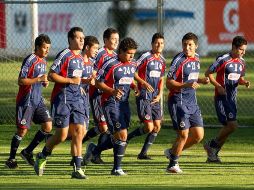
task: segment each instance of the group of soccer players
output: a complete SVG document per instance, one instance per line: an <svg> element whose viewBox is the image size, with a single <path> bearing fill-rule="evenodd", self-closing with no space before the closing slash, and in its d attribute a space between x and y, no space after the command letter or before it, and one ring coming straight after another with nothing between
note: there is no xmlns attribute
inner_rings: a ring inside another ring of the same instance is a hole
<svg viewBox="0 0 254 190"><path fill-rule="evenodd" d="M67 139L71 139L71 151L72 159L69 164L73 167L72 178L83 179L87 178L81 165L87 165L91 162L98 164L104 163L101 157L101 151L113 148L114 163L110 175L120 176L127 175L122 169L121 164L127 146L133 138L145 134L147 135L143 146L137 158L143 160L151 160L147 153L149 148L155 140L161 128L162 115L160 101L163 92L166 61L162 55L164 47L164 36L160 33L156 33L152 36L151 45L151 50L142 54L137 60L133 59L139 45L131 38L124 38L119 44L119 32L113 28L106 29L103 34L104 45L99 50L99 42L95 36L85 36L81 27L72 27L68 33L68 39L69 47L58 53L47 75L46 72L46 58L51 45L50 38L44 34L39 35L35 41L35 52L27 56L23 61L18 79L19 89L16 101L16 116L17 130L11 141L10 155L5 164L9 168L14 169L18 167L15 157L20 143L30 127L32 122L41 124L41 129L35 135L30 145L21 151L21 156L29 165L33 166L37 175L42 176L44 171L47 160L56 146ZM201 141L204 135L203 121L196 97L196 89L202 84L212 83L215 87L215 106L218 117L223 126L217 137L205 143L204 147L207 153L207 162L221 162L218 154L229 135L237 128L236 113L236 96L238 84L250 88L250 82L244 79L245 69L245 63L243 59L247 46L247 40L241 36L237 36L233 39L231 52L219 56L206 72L203 78L199 77L200 65L199 57L196 52L198 45L198 37L191 32L184 35L182 39L182 51L173 58L167 75L166 86L169 91L168 102L168 108L177 137L171 148L164 150L165 156L170 160L166 172L173 173L182 173L178 161L182 151ZM136 97L137 112L140 119L144 125L128 133L131 115L128 101L131 89ZM51 97L51 115L46 107L41 92L43 87L47 87L50 81L55 83ZM97 145L91 142L87 146L85 154L82 158L82 144L99 134ZM36 160L33 159L33 151L39 143L46 139L46 143L43 149L36 156ZM93 114L94 126L88 130L90 107ZM52 122L55 128L55 133L51 136ZM215 80L213 73L218 73Z"/></svg>

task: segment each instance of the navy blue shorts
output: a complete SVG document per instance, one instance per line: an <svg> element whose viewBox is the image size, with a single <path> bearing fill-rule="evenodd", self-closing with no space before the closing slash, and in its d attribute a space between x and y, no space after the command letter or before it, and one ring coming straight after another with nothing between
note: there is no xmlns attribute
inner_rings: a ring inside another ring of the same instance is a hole
<svg viewBox="0 0 254 190"><path fill-rule="evenodd" d="M146 100L138 97L136 100L137 110L139 118L142 122L151 122L155 120L161 120L162 118L161 107L160 102L157 102L153 104L152 105L150 100Z"/></svg>
<svg viewBox="0 0 254 190"><path fill-rule="evenodd" d="M106 120L111 134L115 134L114 133L124 129L128 129L128 128L130 124L130 116L131 116L129 104L128 102L123 102L115 101L113 102L105 102L103 106L103 109Z"/></svg>
<svg viewBox="0 0 254 190"><path fill-rule="evenodd" d="M183 105L170 100L168 102L168 107L170 115L172 120L173 128L176 130L183 130L188 129L192 127L203 127L203 120L201 114L201 112L198 105Z"/></svg>
<svg viewBox="0 0 254 190"><path fill-rule="evenodd" d="M107 125L104 114L101 103L101 95L96 95L98 96L90 97L89 99L90 105L95 126L99 127L100 126Z"/></svg>
<svg viewBox="0 0 254 190"><path fill-rule="evenodd" d="M71 123L75 124L79 124L84 125L85 119L85 110L84 105L82 100L79 101L81 102L69 102L65 103L64 101L55 101L52 105L52 111L53 123L56 128L63 128L67 127Z"/></svg>
<svg viewBox="0 0 254 190"><path fill-rule="evenodd" d="M16 124L18 128L29 128L31 127L31 123L32 121L36 124L40 124L52 121L49 111L46 106L43 100L42 98L39 104L35 106L31 105L27 106L21 105L16 105Z"/></svg>
<svg viewBox="0 0 254 190"><path fill-rule="evenodd" d="M219 122L226 126L227 122L228 121L236 121L237 109L236 102L232 100L227 100L226 96L216 96L215 99L214 97L215 107L217 115Z"/></svg>

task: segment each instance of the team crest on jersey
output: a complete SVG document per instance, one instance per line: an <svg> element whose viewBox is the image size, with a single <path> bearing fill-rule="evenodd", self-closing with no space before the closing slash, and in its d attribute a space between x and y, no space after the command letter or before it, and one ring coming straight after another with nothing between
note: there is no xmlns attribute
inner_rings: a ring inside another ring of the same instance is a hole
<svg viewBox="0 0 254 190"><path fill-rule="evenodd" d="M116 128L120 128L121 127L121 123L117 122L116 124Z"/></svg>
<svg viewBox="0 0 254 190"><path fill-rule="evenodd" d="M230 112L228 115L228 116L231 120L233 118L233 114Z"/></svg>
<svg viewBox="0 0 254 190"><path fill-rule="evenodd" d="M105 116L103 115L102 114L100 118L101 120L102 121L104 122L105 120Z"/></svg>
<svg viewBox="0 0 254 190"><path fill-rule="evenodd" d="M133 73L135 73L135 68L133 66L131 69L132 74Z"/></svg>
<svg viewBox="0 0 254 190"><path fill-rule="evenodd" d="M146 120L150 120L151 116L150 118L150 115L146 114L145 117Z"/></svg>
<svg viewBox="0 0 254 190"><path fill-rule="evenodd" d="M26 120L27 119L22 119L20 123L23 125L25 125L27 123Z"/></svg>
<svg viewBox="0 0 254 190"><path fill-rule="evenodd" d="M185 122L183 121L180 122L180 127L183 128L185 127Z"/></svg>

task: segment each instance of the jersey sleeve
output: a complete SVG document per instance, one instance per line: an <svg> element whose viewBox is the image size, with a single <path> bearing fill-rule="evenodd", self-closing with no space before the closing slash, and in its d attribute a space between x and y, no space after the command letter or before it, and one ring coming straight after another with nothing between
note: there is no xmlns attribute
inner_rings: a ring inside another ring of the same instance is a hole
<svg viewBox="0 0 254 190"><path fill-rule="evenodd" d="M167 75L167 79L171 79L176 80L177 76L176 77L177 65L178 64L177 61L173 60L172 61Z"/></svg>
<svg viewBox="0 0 254 190"><path fill-rule="evenodd" d="M24 61L22 65L19 77L22 78L27 78L28 76L29 70L32 64L31 62L33 62L29 59L28 59L24 60Z"/></svg>
<svg viewBox="0 0 254 190"><path fill-rule="evenodd" d="M66 56L63 55L63 53L59 53L61 54L58 54L52 65L50 69L51 70L58 74L61 72L61 68L64 63L66 59Z"/></svg>
<svg viewBox="0 0 254 190"><path fill-rule="evenodd" d="M220 67L223 63L223 59L220 57L216 59L214 63L209 66L209 71L213 73L214 73L219 71Z"/></svg>
<svg viewBox="0 0 254 190"><path fill-rule="evenodd" d="M101 67L97 73L97 75L96 79L100 82L104 82L106 77L106 76L110 70L110 69L113 65L112 60L107 61L102 67Z"/></svg>

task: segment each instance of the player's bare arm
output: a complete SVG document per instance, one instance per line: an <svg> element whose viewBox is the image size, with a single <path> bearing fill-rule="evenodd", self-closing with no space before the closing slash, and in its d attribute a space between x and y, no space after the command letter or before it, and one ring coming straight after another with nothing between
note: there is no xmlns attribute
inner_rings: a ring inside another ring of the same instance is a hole
<svg viewBox="0 0 254 190"><path fill-rule="evenodd" d="M184 83L182 83L178 82L172 79L167 79L166 84L166 85L169 90L173 89L177 90L181 90L183 88L191 88L196 89L201 86L196 82Z"/></svg>
<svg viewBox="0 0 254 190"><path fill-rule="evenodd" d="M220 85L216 80L214 77L212 72L208 70L205 72L205 75L207 78L208 76L211 83L212 84L216 87L214 88L217 88L219 94L221 95L225 95L226 93L225 88Z"/></svg>
<svg viewBox="0 0 254 190"><path fill-rule="evenodd" d="M47 78L47 74L45 74L39 77L33 78L19 78L18 80L18 84L21 85L30 85L34 84L38 82L48 82Z"/></svg>
<svg viewBox="0 0 254 190"><path fill-rule="evenodd" d="M123 95L124 94L122 90L118 89L114 89L108 86L103 82L100 82L96 80L95 84L97 88L98 88L104 92L113 95L111 96L115 96L119 101Z"/></svg>
<svg viewBox="0 0 254 190"><path fill-rule="evenodd" d="M152 86L148 83L139 77L137 73L134 74L134 79L140 83L143 88L144 88L149 92L153 92L154 90Z"/></svg>
<svg viewBox="0 0 254 190"><path fill-rule="evenodd" d="M209 77L205 77L201 78L198 78L198 83L205 84L209 84L210 80L209 81Z"/></svg>
<svg viewBox="0 0 254 190"><path fill-rule="evenodd" d="M244 77L240 77L239 81L239 85L244 85L248 88L250 88L250 81L245 80Z"/></svg>
<svg viewBox="0 0 254 190"><path fill-rule="evenodd" d="M52 70L49 72L49 76L48 78L54 82L58 83L67 84L74 84L79 85L81 81L81 78L80 77L68 78L62 77L64 76L59 75L53 71Z"/></svg>

